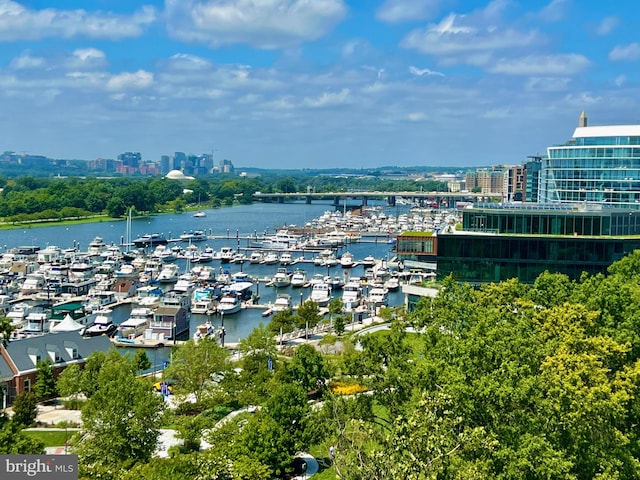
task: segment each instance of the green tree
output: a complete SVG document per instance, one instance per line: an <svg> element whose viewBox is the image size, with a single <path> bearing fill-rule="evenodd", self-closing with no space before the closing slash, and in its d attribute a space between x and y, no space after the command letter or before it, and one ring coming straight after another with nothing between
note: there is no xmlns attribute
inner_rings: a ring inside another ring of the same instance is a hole
<svg viewBox="0 0 640 480"><path fill-rule="evenodd" d="M28 391L30 392L22 392L14 398L13 407L13 412L12 421L24 427L29 427L35 422L37 415L37 399L35 393Z"/></svg>
<svg viewBox="0 0 640 480"><path fill-rule="evenodd" d="M296 348L292 361L287 368L287 373L286 377L290 380L300 385L305 391L309 391L323 387L329 375L322 356L312 345L306 344L302 344Z"/></svg>
<svg viewBox="0 0 640 480"><path fill-rule="evenodd" d="M6 348L12 335L15 328L12 323L11 319L4 316L0 316L0 334L2 345Z"/></svg>
<svg viewBox="0 0 640 480"><path fill-rule="evenodd" d="M138 349L133 358L133 363L134 367L137 372L142 372L147 370L151 368L151 362L146 353L143 349Z"/></svg>
<svg viewBox="0 0 640 480"><path fill-rule="evenodd" d="M58 395L53 369L53 366L49 358L46 358L45 361L38 362L36 367L38 371L36 381L34 385L34 391L39 401L48 400Z"/></svg>
<svg viewBox="0 0 640 480"><path fill-rule="evenodd" d="M73 363L64 368L59 375L56 384L59 394L64 397L76 397L81 393L82 375L82 371L80 367L77 363Z"/></svg>
<svg viewBox="0 0 640 480"><path fill-rule="evenodd" d="M219 372L225 372L229 370L228 358L230 354L228 350L222 347L213 338L204 338L197 341L189 340L174 351L172 361L164 372L165 378L171 378L176 380L174 387L174 393L181 395L193 394L198 402L206 393L208 388L212 387L212 374Z"/></svg>
<svg viewBox="0 0 640 480"><path fill-rule="evenodd" d="M307 300L300 305L294 318L297 328L305 328L307 327L312 328L316 326L322 318L319 312L318 304L310 300Z"/></svg>
<svg viewBox="0 0 640 480"><path fill-rule="evenodd" d="M334 315L338 315L343 312L344 306L342 299L340 297L336 297L331 299L328 305L329 314L330 318L330 321L333 321Z"/></svg>
<svg viewBox="0 0 640 480"><path fill-rule="evenodd" d="M148 461L156 448L162 411L164 406L162 397L152 392L147 382L137 377L131 361L112 350L101 367L98 376L99 387L85 404L82 411L82 419L87 435L78 448L80 463L84 471L80 473L91 477L126 470L136 463Z"/></svg>
<svg viewBox="0 0 640 480"><path fill-rule="evenodd" d="M4 411L0 413L0 454L44 454L44 444L40 441L26 436L22 431L24 424L17 420L12 420Z"/></svg>

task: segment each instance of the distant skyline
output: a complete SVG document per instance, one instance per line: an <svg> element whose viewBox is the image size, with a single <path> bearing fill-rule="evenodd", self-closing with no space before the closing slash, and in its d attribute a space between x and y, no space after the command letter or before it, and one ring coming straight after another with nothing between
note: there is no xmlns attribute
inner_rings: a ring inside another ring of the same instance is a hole
<svg viewBox="0 0 640 480"><path fill-rule="evenodd" d="M634 0L477 1L473 0L103 0L0 0L0 149L70 159L116 158L119 153L138 150L147 161L178 151L197 154L214 152L215 163L228 158L238 167L275 168L364 168L388 165L460 167L518 163L570 138L584 109L591 125L640 123L640 35L637 28L640 4Z"/></svg>

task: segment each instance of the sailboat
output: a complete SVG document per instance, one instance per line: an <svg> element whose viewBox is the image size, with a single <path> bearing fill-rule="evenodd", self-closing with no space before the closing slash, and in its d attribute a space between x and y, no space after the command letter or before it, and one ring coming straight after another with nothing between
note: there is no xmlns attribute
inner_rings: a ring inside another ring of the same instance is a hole
<svg viewBox="0 0 640 480"><path fill-rule="evenodd" d="M204 211L200 210L197 211L197 212L193 214L193 217L196 218L201 218L206 217L206 213ZM200 195L198 195L198 206L200 206Z"/></svg>

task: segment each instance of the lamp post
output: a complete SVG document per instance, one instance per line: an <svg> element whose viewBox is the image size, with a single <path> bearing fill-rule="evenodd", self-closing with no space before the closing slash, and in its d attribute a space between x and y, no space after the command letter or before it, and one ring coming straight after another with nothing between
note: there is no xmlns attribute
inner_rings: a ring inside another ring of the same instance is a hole
<svg viewBox="0 0 640 480"><path fill-rule="evenodd" d="M224 312L221 311L221 327L220 332L221 346L224 347L225 336L224 317Z"/></svg>

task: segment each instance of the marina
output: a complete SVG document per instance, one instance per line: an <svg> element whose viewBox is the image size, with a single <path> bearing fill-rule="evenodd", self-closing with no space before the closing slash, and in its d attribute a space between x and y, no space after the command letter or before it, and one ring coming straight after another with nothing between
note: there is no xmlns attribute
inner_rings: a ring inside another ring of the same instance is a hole
<svg viewBox="0 0 640 480"><path fill-rule="evenodd" d="M200 218L198 232L187 228L193 221L192 214L167 214L118 222L46 227L6 231L2 257L2 292L8 299L8 313L18 330L15 338L49 331L51 313L57 306L75 300L73 318L85 331L110 334L120 347L162 347L195 336L203 324L210 324L209 332L219 332L224 323L225 343L236 344L260 323L269 322L269 316L282 310L295 310L302 302L311 299L324 309L332 298L343 298L347 313L372 315L382 305L401 305L404 300L399 288L399 277L389 275L399 267L393 260L393 232L419 227L418 215L396 216L378 208L369 216L327 210L323 205L289 204L255 204L207 211L206 218ZM25 310L44 304L48 307L37 322L27 323ZM374 283L385 292L375 301L368 290ZM287 225L276 226L271 223L287 217ZM141 308L148 308L144 318L134 315ZM440 223L451 222L444 213L437 217ZM206 249L209 253L207 261L199 262ZM437 220L430 214L432 229ZM162 358L160 350L155 356Z"/></svg>

